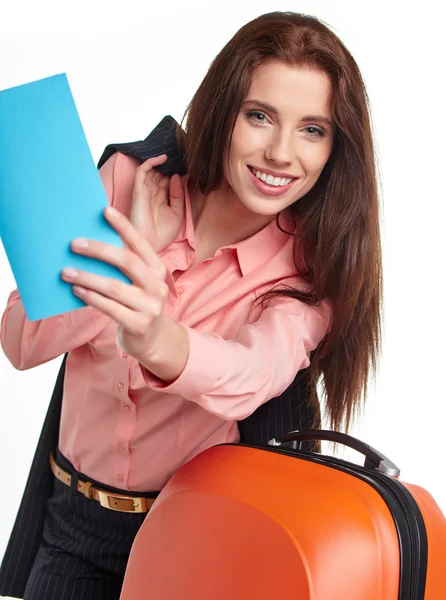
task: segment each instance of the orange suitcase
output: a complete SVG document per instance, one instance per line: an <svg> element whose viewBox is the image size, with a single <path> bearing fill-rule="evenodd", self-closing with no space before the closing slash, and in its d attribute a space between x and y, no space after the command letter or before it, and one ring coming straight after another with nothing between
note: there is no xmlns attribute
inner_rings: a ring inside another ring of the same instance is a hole
<svg viewBox="0 0 446 600"><path fill-rule="evenodd" d="M269 600L282 597L308 600L446 600L446 520L432 496L425 489L399 481L397 467L373 448L350 436L328 431L292 432L272 442L267 448L233 444L216 446L202 453L180 469L166 485L147 517L133 545L120 600ZM299 442L308 439L337 441L358 450L367 457L362 467L337 458L298 449Z"/></svg>

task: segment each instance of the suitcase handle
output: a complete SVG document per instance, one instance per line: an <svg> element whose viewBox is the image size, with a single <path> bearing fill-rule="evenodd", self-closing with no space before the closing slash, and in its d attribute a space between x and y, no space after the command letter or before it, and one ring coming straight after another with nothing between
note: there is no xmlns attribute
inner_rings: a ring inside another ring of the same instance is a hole
<svg viewBox="0 0 446 600"><path fill-rule="evenodd" d="M400 476L400 469L384 455L369 445L354 437L343 433L329 430L313 430L301 431L297 430L284 435L274 438L268 442L268 445L275 446L280 446L284 443L289 442L293 442L293 449L300 450L302 441L312 440L336 442L349 447L366 456L365 460L364 467L371 468L388 475L396 477Z"/></svg>

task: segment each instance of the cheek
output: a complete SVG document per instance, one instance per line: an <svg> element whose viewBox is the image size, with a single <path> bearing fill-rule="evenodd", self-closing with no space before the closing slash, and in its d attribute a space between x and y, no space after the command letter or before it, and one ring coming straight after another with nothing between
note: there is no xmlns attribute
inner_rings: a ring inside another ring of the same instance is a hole
<svg viewBox="0 0 446 600"><path fill-rule="evenodd" d="M241 171L242 167L241 161L243 160L244 154L243 147L240 147L236 140L233 140L228 154L225 163L224 173L227 180L229 181L233 181Z"/></svg>
<svg viewBox="0 0 446 600"><path fill-rule="evenodd" d="M254 128L247 123L240 119L236 124L233 134L229 158L230 163L233 167L240 166L241 161L247 162L259 152L262 148L262 136L259 131Z"/></svg>
<svg viewBox="0 0 446 600"><path fill-rule="evenodd" d="M306 163L306 167L307 173L313 174L318 177L323 170L330 156L331 152L331 147L319 147L307 155Z"/></svg>

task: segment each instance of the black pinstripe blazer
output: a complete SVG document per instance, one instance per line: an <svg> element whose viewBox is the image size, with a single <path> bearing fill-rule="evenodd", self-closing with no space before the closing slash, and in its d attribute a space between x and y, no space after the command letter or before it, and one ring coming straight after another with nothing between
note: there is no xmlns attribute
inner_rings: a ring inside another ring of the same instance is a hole
<svg viewBox="0 0 446 600"><path fill-rule="evenodd" d="M0 595L22 598L34 559L41 540L47 500L52 490L53 476L49 466L49 452L57 447L58 440L65 368L67 354L62 362L30 471L21 503L0 570ZM270 400L259 408L249 417L239 423L241 442L249 444L266 444L269 439L296 429L309 429L320 424L320 415L311 410L308 399L308 370L300 370L289 388L280 396ZM109 145L105 149L98 165L99 169L112 154L118 151L124 154L136 157L142 161L150 157L166 153L169 159L157 169L168 175L176 173L182 174L186 172L176 141L176 129L178 125L172 117L166 116L144 141ZM303 442L303 449L314 449L313 442Z"/></svg>

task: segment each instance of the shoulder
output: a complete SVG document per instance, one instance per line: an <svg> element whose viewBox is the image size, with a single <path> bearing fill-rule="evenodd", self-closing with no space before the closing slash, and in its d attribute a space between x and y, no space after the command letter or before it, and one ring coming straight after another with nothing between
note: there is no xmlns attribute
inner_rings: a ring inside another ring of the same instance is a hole
<svg viewBox="0 0 446 600"><path fill-rule="evenodd" d="M115 152L103 165L99 171L103 179L112 179L113 185L121 184L130 181L134 181L137 170L141 163L141 161L137 158L125 155L119 152Z"/></svg>
<svg viewBox="0 0 446 600"><path fill-rule="evenodd" d="M311 330L317 331L321 339L331 328L333 320L334 310L334 305L330 298L326 297L316 304L310 304L289 296L279 295L274 295L268 299L263 307L263 311L284 313L290 317L297 317L307 323ZM282 280L276 289L283 289L304 291L308 291L308 286L299 275Z"/></svg>
<svg viewBox="0 0 446 600"><path fill-rule="evenodd" d="M136 173L141 161L134 157L127 156L117 151L108 159L100 169L101 178L110 204L125 214L128 214L130 210Z"/></svg>

